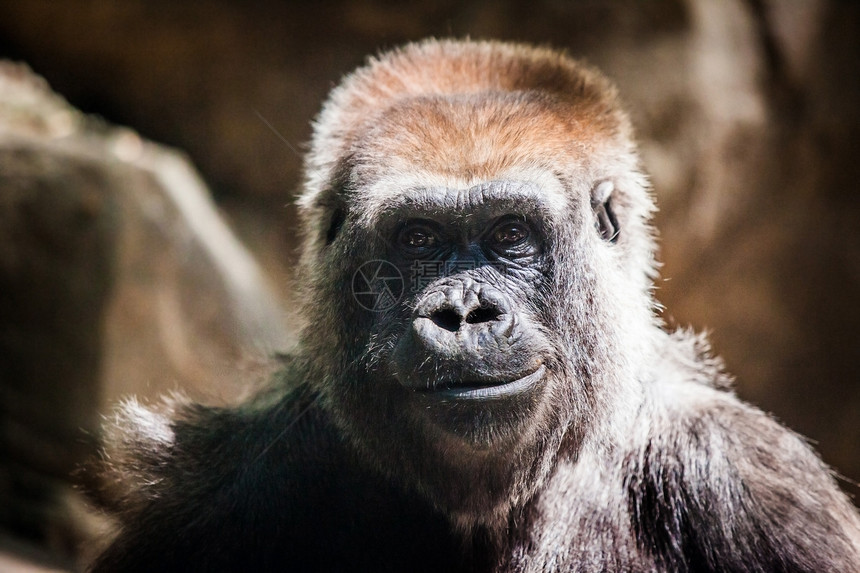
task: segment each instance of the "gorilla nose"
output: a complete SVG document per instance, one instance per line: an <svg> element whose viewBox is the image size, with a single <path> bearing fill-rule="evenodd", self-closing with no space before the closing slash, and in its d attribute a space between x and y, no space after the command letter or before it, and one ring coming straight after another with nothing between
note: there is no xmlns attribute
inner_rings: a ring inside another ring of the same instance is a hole
<svg viewBox="0 0 860 573"><path fill-rule="evenodd" d="M480 307L469 311L464 317L462 312L452 308L444 308L434 311L429 317L432 322L438 327L451 332L456 332L462 328L464 324L473 324L480 325L484 323L490 323L501 319L505 315L495 304Z"/></svg>
<svg viewBox="0 0 860 573"><path fill-rule="evenodd" d="M472 385L485 386L506 383L523 377L523 372L533 372L533 367L525 364L526 358L534 356L521 327L521 320L508 295L493 287L472 282L473 281L452 281L439 286L421 297L414 311L411 328L399 341L392 356L395 375L400 383L408 388L419 390L431 390Z"/></svg>
<svg viewBox="0 0 860 573"><path fill-rule="evenodd" d="M465 345L487 343L485 339L487 335L499 342L510 337L513 327L514 321L507 298L500 292L491 288L480 288L474 285L461 286L453 285L428 295L418 306L416 313L415 326L420 336L432 345L445 341L453 336Z"/></svg>

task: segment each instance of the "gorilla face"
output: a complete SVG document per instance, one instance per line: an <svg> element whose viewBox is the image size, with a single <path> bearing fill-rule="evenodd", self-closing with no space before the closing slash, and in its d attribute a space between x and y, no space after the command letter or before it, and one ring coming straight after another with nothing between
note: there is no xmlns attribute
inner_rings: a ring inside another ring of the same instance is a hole
<svg viewBox="0 0 860 573"><path fill-rule="evenodd" d="M391 352L378 357L383 371L400 384L423 407L422 414L446 430L475 441L498 438L501 429L513 431L520 420L517 414L535 402L546 392L547 368L556 369L552 358L557 355L541 328L542 299L551 282L551 262L547 252L546 206L540 203L532 186L513 182L490 182L464 190L439 189L418 191L385 214L379 226L388 247L385 255L408 281L399 329L392 331L377 320L373 330L383 333ZM486 412L505 413L495 424L494 436L487 433Z"/></svg>
<svg viewBox="0 0 860 573"><path fill-rule="evenodd" d="M496 198L516 185L494 182L463 191L446 190L424 193L420 200L395 215L391 224L384 227L391 247L386 254L417 287L419 279L429 279L425 288L412 292L410 324L399 342L392 358L395 376L404 387L457 399L501 398L518 391L516 381L533 375L543 362L539 355L546 342L534 327L535 322L526 305L514 301L527 301L546 282L549 265L545 253L545 239L540 216L528 203L501 206ZM446 204L468 204L469 208L451 212L445 208Z"/></svg>
<svg viewBox="0 0 860 573"><path fill-rule="evenodd" d="M593 241L609 244L605 203L590 208L587 194L575 201L563 198L561 182L500 179L462 188L409 186L401 193L368 192L374 185L365 181L360 195L346 195L345 215L329 238L322 267L338 274L320 280L319 286L336 285L329 295L318 294L318 300L339 300L337 311L318 315L331 317L345 351L324 390L348 435L384 467L403 476L454 515L469 517L523 496L542 481L562 440L576 440L584 429L583 419L597 410L592 364L610 352L605 343L613 338L593 328L600 320L587 256L560 276L558 262L569 258L557 252L585 253ZM371 294L391 293L395 299L375 306L356 296L356 278L368 261L381 262L389 272L363 278ZM577 312L569 312L564 298L576 299ZM386 288L393 277L400 280L399 288ZM575 325L592 327L587 333Z"/></svg>
<svg viewBox="0 0 860 573"><path fill-rule="evenodd" d="M408 276L411 287L405 307L412 310L403 331L396 335L391 356L382 358L390 373L404 387L425 395L430 403L456 403L460 410L471 404L482 410L538 400L546 385L547 368L558 373L560 353L540 326L549 324L546 310L550 308L548 294L552 292L552 258L549 252L552 214L536 185L522 182L494 181L463 190L432 190L410 195L405 204L394 209L390 221L380 224L389 247L385 255L398 266L400 276ZM617 222L611 223L612 214L606 202L599 202L595 209L599 233L610 240L617 236Z"/></svg>

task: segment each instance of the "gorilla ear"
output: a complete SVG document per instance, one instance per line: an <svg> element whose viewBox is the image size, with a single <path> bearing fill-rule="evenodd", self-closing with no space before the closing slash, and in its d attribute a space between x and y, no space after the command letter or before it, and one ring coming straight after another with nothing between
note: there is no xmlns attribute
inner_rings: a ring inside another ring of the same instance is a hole
<svg viewBox="0 0 860 573"><path fill-rule="evenodd" d="M332 244L344 223L346 218L345 211L342 207L338 207L333 212L330 218L325 241L326 247Z"/></svg>
<svg viewBox="0 0 860 573"><path fill-rule="evenodd" d="M620 228L618 222L611 205L612 194L615 188L611 181L603 181L596 186L592 191L591 196L591 205L596 217L595 227L603 239L611 243L616 243L620 232Z"/></svg>

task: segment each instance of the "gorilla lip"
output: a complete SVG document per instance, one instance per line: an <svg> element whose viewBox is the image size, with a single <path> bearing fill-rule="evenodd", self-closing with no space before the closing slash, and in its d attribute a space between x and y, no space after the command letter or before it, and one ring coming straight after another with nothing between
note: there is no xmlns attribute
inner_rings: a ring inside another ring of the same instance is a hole
<svg viewBox="0 0 860 573"><path fill-rule="evenodd" d="M509 382L494 382L467 384L449 386L436 390L426 390L421 393L442 398L464 400L479 400L501 398L519 394L533 387L539 380L543 378L546 370L542 363L537 369L523 377Z"/></svg>

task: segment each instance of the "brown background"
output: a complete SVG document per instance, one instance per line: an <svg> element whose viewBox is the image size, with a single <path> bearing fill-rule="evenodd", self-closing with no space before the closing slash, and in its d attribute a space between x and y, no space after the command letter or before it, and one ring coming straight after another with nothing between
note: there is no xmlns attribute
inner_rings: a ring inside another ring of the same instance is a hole
<svg viewBox="0 0 860 573"><path fill-rule="evenodd" d="M617 82L632 114L658 200L663 266L657 292L669 324L710 330L714 347L737 377L737 392L813 440L824 459L853 481L860 479L860 102L860 3L822 0L587 0L387 2L383 1L229 2L14 0L0 3L0 55L28 63L76 107L138 130L143 136L184 150L201 171L223 211L270 275L287 309L296 238L291 200L300 179L300 153L309 135L309 123L329 89L369 53L430 35L505 39L549 44L585 57ZM854 495L860 491L846 480L842 485Z"/></svg>

